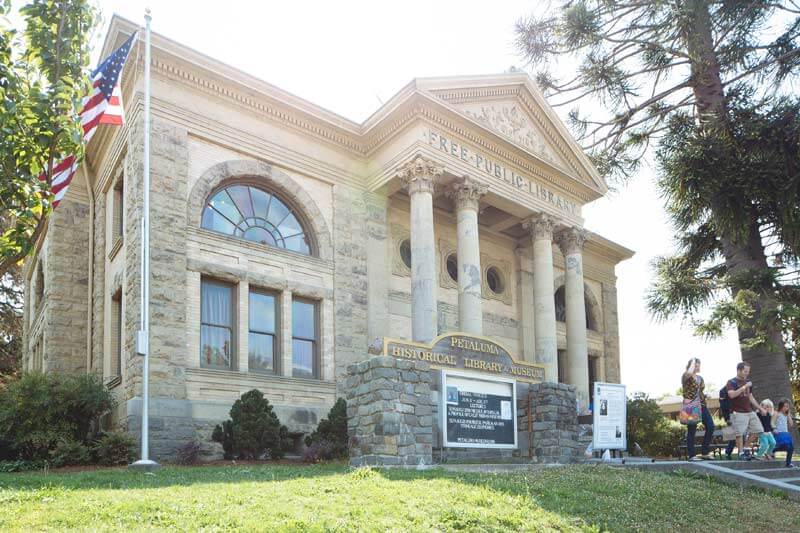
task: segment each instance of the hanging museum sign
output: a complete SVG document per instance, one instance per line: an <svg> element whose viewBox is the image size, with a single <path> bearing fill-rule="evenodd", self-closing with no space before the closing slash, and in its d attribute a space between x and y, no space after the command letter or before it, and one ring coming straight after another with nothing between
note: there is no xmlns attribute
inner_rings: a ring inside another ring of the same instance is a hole
<svg viewBox="0 0 800 533"><path fill-rule="evenodd" d="M505 448L512 449L517 447L516 385L515 380L496 377L484 377L463 373L441 370L441 377L441 410L442 446L447 447L474 448Z"/></svg>
<svg viewBox="0 0 800 533"><path fill-rule="evenodd" d="M501 345L487 338L460 333L448 333L435 338L430 345L388 338L384 338L383 354L402 359L418 360L428 362L433 368L459 370L487 373L511 379L533 383L544 381L544 366L518 361Z"/></svg>

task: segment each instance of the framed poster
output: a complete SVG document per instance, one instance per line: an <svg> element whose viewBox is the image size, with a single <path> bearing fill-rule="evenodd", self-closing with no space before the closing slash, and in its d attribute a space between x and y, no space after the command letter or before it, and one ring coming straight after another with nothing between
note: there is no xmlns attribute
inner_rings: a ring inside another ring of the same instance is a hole
<svg viewBox="0 0 800 533"><path fill-rule="evenodd" d="M627 405L625 385L621 384L603 383L596 382L594 386L593 407L593 449L598 450L627 449L626 421L627 415Z"/></svg>
<svg viewBox="0 0 800 533"><path fill-rule="evenodd" d="M441 424L444 447L477 448L498 448L513 449L517 448L516 380L505 378L479 376L472 374L441 370Z"/></svg>

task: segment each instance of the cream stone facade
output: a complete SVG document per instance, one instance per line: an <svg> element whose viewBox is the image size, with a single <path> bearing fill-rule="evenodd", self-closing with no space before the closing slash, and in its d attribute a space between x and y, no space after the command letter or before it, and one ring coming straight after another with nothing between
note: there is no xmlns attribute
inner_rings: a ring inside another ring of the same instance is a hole
<svg viewBox="0 0 800 533"><path fill-rule="evenodd" d="M545 365L547 380L574 383L585 408L592 380L620 381L615 265L633 252L583 228L582 206L604 195L608 188L526 74L415 79L360 125L158 35L152 36L151 249L151 447L156 457L170 455L176 446L192 437L206 442L214 425L227 418L231 402L253 387L263 391L299 443L343 392L346 366L364 359L384 336L427 342L440 333L460 331L488 337L506 346L520 360ZM133 352L139 317L139 276L143 126L143 54L133 51L122 77L127 126L102 129L88 146L87 157L26 268L25 368L48 371L100 373L115 393L120 405L108 424L136 432L141 408L141 359ZM132 22L114 17L103 49L106 55L136 29ZM232 223L222 213L237 207Z"/></svg>

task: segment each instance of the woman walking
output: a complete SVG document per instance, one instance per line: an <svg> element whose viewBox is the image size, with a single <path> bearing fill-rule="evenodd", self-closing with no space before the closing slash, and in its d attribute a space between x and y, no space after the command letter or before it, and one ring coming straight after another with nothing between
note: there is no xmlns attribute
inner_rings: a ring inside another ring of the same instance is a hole
<svg viewBox="0 0 800 533"><path fill-rule="evenodd" d="M688 415L686 420L687 428L687 454L690 461L710 460L709 450L715 428L712 418L706 404L706 398L704 392L704 379L699 375L701 362L698 358L691 358L682 377L682 386L684 402L683 412L693 414ZM701 421L706 429L702 444L700 457L695 455L695 438L697 427ZM699 418L696 414L699 409Z"/></svg>

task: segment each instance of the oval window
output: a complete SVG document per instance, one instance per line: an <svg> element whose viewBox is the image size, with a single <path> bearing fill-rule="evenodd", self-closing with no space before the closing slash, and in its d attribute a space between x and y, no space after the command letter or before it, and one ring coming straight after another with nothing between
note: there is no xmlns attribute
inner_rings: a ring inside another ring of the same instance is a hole
<svg viewBox="0 0 800 533"><path fill-rule="evenodd" d="M449 275L452 280L456 282L458 281L458 267L457 258L456 254L449 254L446 260L446 268Z"/></svg>
<svg viewBox="0 0 800 533"><path fill-rule="evenodd" d="M401 259L406 266L410 269L411 267L411 247L409 239L404 239L400 244L399 251Z"/></svg>
<svg viewBox="0 0 800 533"><path fill-rule="evenodd" d="M495 267L491 267L487 270L486 277L487 285L492 292L496 294L501 294L504 292L505 288L504 278L500 270Z"/></svg>

